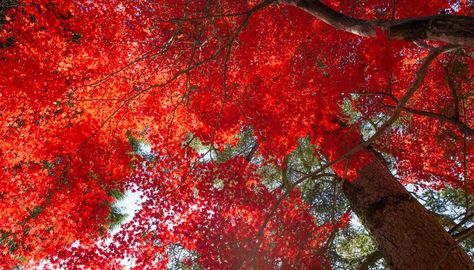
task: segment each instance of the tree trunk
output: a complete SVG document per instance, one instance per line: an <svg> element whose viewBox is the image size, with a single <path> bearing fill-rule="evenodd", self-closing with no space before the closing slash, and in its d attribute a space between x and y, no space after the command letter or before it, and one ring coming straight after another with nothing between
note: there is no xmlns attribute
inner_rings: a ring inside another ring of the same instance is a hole
<svg viewBox="0 0 474 270"><path fill-rule="evenodd" d="M360 218L375 240L381 253L387 262L393 269L406 270L453 270L474 269L474 264L464 251L457 245L455 241L440 225L436 220L396 179L389 171L383 158L377 156L374 161L359 171L359 177L352 182L343 183L342 188L345 195L349 200L354 211Z"/></svg>

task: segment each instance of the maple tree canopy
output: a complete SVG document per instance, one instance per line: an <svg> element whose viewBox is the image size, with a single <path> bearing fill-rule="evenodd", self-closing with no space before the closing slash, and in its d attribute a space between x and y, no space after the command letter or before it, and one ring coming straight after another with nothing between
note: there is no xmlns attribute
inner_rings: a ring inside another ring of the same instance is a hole
<svg viewBox="0 0 474 270"><path fill-rule="evenodd" d="M202 1L22 0L9 0L0 2L0 164L0 268L7 269L17 266L33 267L45 258L49 267L119 269L131 258L136 269L165 268L169 261L170 246L179 245L195 258L182 262L187 265L198 264L204 268L227 269L257 267L261 269L328 269L332 267L324 248L332 233L348 224L350 211L326 220L314 214L308 201L303 200L300 184L321 181L324 177L354 182L360 168L371 162L373 148L391 158L393 168L402 183L441 189L448 186L473 193L474 124L473 101L474 67L472 1L410 1L340 0L314 1L271 1L249 0ZM127 190L141 192L141 209L111 237L109 232L114 222L114 202ZM290 171L289 161L301 138L306 138L319 164L306 166L306 171ZM221 151L239 146L239 140L246 131L251 137L241 152L219 159ZM269 181L261 168L276 165L281 185Z"/></svg>

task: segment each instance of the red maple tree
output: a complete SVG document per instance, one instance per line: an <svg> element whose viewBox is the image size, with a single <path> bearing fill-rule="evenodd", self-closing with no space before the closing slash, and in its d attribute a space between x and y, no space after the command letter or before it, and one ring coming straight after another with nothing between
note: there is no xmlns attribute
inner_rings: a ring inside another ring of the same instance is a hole
<svg viewBox="0 0 474 270"><path fill-rule="evenodd" d="M413 218L419 213L423 229L436 236L426 243L434 247L425 256L447 257L436 266L442 269L473 266L468 257L427 213L400 187L378 153L388 155L402 184L414 183L438 189L448 186L472 193L474 116L472 102L474 78L472 1L377 1L373 0L353 1L142 1L28 1L4 0L0 14L0 122L0 255L0 268L37 265L41 259L73 269L84 267L116 270L128 258L133 258L136 269L167 267L169 246L178 244L188 252L197 254L197 264L210 269L296 269L330 269L326 242L336 230L347 225L349 212L324 223L312 214L309 204L301 200L300 184L326 177L336 178L356 213L366 221L386 260L399 270L411 262L413 269L431 268L424 259L407 258L403 248L384 247L385 227L393 219ZM141 211L108 242L101 242L114 219L111 212L117 194L132 189L143 193ZM306 137L315 146L314 153L323 162L296 177L287 180L288 158L297 147L298 139ZM251 128L256 142L245 151L223 161L214 159L219 152L238 143L237 134ZM273 163L282 171L283 184L276 188L264 182L260 168ZM390 210L398 211L400 202L407 203L406 211L392 216ZM143 140L152 147L151 154L142 154ZM206 146L207 154L191 145L197 141ZM423 244L420 237L405 245Z"/></svg>

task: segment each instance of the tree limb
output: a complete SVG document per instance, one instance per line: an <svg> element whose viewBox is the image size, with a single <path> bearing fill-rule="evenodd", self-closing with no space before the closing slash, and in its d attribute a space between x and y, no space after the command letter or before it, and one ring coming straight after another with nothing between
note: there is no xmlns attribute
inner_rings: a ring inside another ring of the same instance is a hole
<svg viewBox="0 0 474 270"><path fill-rule="evenodd" d="M370 266L377 262L378 260L382 258L382 254L377 250L367 255L363 262L359 265L358 270L368 270Z"/></svg>
<svg viewBox="0 0 474 270"><path fill-rule="evenodd" d="M329 7L318 0L279 0L278 2L292 5L297 7L337 29L352 33L362 37L375 37L377 28L384 31L388 39L393 40L419 41L421 40L440 41L455 45L470 47L474 47L474 17L446 14L442 14L430 16L405 19L389 20L363 20L347 16Z"/></svg>
<svg viewBox="0 0 474 270"><path fill-rule="evenodd" d="M462 220L451 228L448 232L449 233L453 235L455 235L455 232L460 228L466 223L470 221L474 216L474 212L470 212L472 213L467 214Z"/></svg>
<svg viewBox="0 0 474 270"><path fill-rule="evenodd" d="M454 238L459 242L460 242L468 238L474 234L474 226L472 226L460 232L453 235Z"/></svg>
<svg viewBox="0 0 474 270"><path fill-rule="evenodd" d="M458 119L453 117L448 117L444 115L432 112L420 110L415 109L407 107L403 107L402 110L413 114L427 117L435 119L455 125L461 132L469 136L474 136L474 130ZM395 108L395 106L387 105L383 105L391 108Z"/></svg>

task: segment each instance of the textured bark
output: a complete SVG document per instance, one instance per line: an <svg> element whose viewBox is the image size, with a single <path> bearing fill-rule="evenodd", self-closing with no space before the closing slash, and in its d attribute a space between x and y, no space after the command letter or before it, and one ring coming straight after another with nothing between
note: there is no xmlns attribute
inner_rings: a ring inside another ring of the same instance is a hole
<svg viewBox="0 0 474 270"><path fill-rule="evenodd" d="M345 182L342 186L343 192L349 200L354 211L361 219L375 240L381 253L387 262L393 269L406 270L426 270L430 269L447 270L453 270L474 269L474 264L464 251L457 245L455 241L439 224L436 220L392 175L381 157L376 157L374 161L359 171L359 178L351 182Z"/></svg>
<svg viewBox="0 0 474 270"><path fill-rule="evenodd" d="M474 18L472 17L449 15L435 15L437 16L423 17L419 18L395 21L395 23L388 24L386 28L388 39L398 39L410 41L423 40L431 40L447 42L448 43L471 47L474 47Z"/></svg>
<svg viewBox="0 0 474 270"><path fill-rule="evenodd" d="M293 5L303 10L337 29L352 33L364 37L375 37L377 27L386 33L388 39L392 39L412 41L425 41L429 40L446 42L451 44L469 47L474 47L474 18L469 16L447 15L440 14L432 16L406 19L386 20L363 20L347 16L334 10L317 0L280 0L277 2Z"/></svg>

